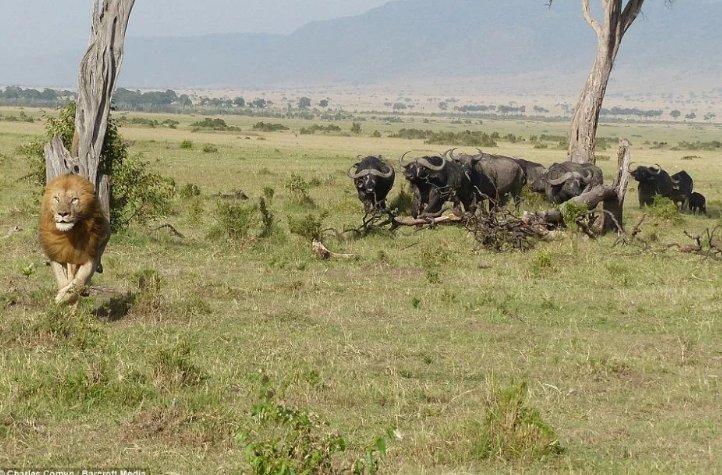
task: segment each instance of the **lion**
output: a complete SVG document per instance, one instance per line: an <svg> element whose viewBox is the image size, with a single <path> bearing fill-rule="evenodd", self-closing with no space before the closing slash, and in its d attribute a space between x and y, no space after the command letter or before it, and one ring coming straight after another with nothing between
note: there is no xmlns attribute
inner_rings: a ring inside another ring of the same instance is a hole
<svg viewBox="0 0 722 475"><path fill-rule="evenodd" d="M100 260L110 235L110 226L94 190L94 186L88 179L72 174L64 174L53 179L47 185L42 199L39 229L40 242L44 252L48 258L58 286L58 292L55 298L56 304L75 304L100 264Z"/></svg>

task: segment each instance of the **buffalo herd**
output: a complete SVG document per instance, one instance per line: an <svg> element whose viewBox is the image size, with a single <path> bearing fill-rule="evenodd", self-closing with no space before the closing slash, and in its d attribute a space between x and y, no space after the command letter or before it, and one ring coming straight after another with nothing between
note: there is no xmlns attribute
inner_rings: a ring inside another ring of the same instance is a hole
<svg viewBox="0 0 722 475"><path fill-rule="evenodd" d="M522 190L525 185L532 191L542 194L549 203L561 204L603 183L603 174L600 168L592 164L579 164L571 162L556 163L547 168L540 164L523 159L485 153L479 150L477 154L455 154L455 148L441 155L427 155L408 159L409 151L399 159L399 165L413 192L411 213L414 218L433 218L442 215L444 203L452 203L454 214L473 213L479 208L493 210L506 205L512 199L517 208L521 202ZM706 213L706 199L700 194L693 191L694 184L690 175L684 171L671 175L659 166L641 166L627 170L638 183L639 203L641 207L652 205L656 195L671 199L679 208L685 206L692 212ZM386 210L386 200L395 180L395 172L392 165L379 156L359 157L360 161L353 165L347 175L354 180L359 200L363 203L366 214Z"/></svg>

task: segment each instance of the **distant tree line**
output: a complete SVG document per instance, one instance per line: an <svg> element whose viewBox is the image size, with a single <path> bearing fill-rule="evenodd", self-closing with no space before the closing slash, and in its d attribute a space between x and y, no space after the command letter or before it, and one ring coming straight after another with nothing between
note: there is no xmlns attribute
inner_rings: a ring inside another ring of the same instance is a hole
<svg viewBox="0 0 722 475"><path fill-rule="evenodd" d="M4 90L0 90L0 105L21 106L58 107L76 99L76 93L68 90L56 90L48 88L40 90L30 88L26 89L14 86L7 86Z"/></svg>

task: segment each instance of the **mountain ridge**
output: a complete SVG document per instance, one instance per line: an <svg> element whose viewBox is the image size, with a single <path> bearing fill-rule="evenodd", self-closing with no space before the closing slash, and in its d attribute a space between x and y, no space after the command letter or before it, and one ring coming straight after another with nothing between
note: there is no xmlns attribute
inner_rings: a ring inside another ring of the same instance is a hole
<svg viewBox="0 0 722 475"><path fill-rule="evenodd" d="M594 33L583 20L579 2L559 2L549 9L543 3L524 0L506 0L502 4L489 0L396 0L358 15L308 23L290 34L217 34L188 37L128 37L120 85L127 87L256 87L337 84L373 84L402 81L454 82L459 81L497 82L510 77L509 87L533 90L534 83L513 84L515 76L548 78L561 89L578 88L592 61L595 47ZM612 81L618 87L643 91L655 85L662 89L674 86L689 89L710 89L722 74L722 30L715 24L722 15L722 2L709 0L678 0L671 9L652 2L626 35ZM77 63L68 53L52 58L30 58L0 81L27 84L43 77L47 84L73 84ZM684 29L675 27L680 23L697 27Z"/></svg>

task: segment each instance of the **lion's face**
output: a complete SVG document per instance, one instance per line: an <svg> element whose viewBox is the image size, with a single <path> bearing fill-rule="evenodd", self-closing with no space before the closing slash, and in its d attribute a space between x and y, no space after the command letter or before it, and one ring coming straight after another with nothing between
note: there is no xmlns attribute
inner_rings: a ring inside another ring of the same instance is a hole
<svg viewBox="0 0 722 475"><path fill-rule="evenodd" d="M46 192L47 205L47 209L50 216L55 225L56 229L62 232L67 232L73 229L76 224L86 218L89 210L91 210L94 197L91 184L84 179L76 176L67 176L53 182Z"/></svg>

